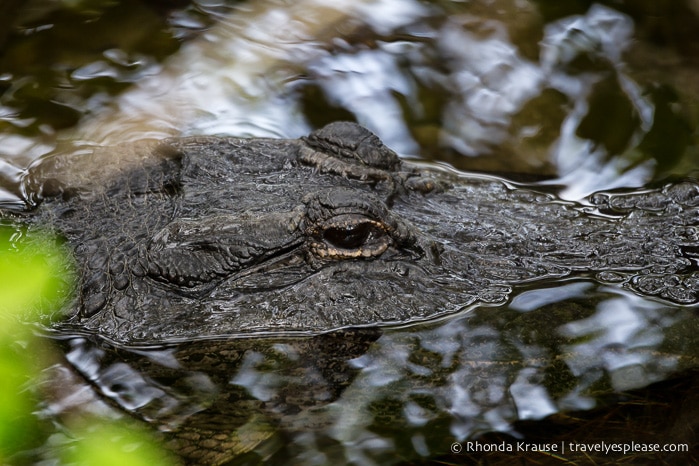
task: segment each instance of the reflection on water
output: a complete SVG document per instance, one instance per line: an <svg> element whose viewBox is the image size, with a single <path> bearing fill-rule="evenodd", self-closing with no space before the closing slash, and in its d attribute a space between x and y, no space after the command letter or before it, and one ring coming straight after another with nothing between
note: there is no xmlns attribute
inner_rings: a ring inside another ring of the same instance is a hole
<svg viewBox="0 0 699 466"><path fill-rule="evenodd" d="M449 161L462 168L550 179L567 199L578 199L594 191L621 186L639 186L659 176L696 167L696 139L690 135L698 116L690 114L699 93L694 85L679 87L674 78L688 73L682 60L664 77L645 78L642 70L629 67L623 58L652 50L655 45L638 40L633 19L620 11L599 4L544 23L537 4L504 0L493 2L422 2L402 0L324 2L312 0L297 2L212 3L199 0L186 8L170 11L165 22L148 12L159 40L146 46L142 35L123 36L96 56L83 53L72 37L77 56L47 55L36 60L56 61L46 83L31 75L9 58L3 64L13 70L2 75L2 155L6 162L20 168L53 149L69 150L73 140L104 144L185 134L296 137L333 119L350 118L362 122L403 155ZM35 18L22 32L40 44L59 39L62 21L77 21L58 15ZM42 97L20 90L45 85L47 102L71 108L77 126L47 118L57 113L32 104ZM98 49L110 29L128 10L129 4L96 13L96 23L106 25L95 45ZM22 44L17 41L8 43L11 59ZM17 176L10 164L4 172L9 182ZM17 196L7 187L6 202ZM173 41L191 39L178 49Z"/></svg>
<svg viewBox="0 0 699 466"><path fill-rule="evenodd" d="M690 26L678 42L669 40L636 2L614 2L614 8L577 2L495 1L288 1L223 2L199 0L170 11L141 10L142 2L121 2L120 8L35 15L5 45L0 68L0 205L22 205L24 194L17 187L25 167L50 151L74 151L74 143L103 144L187 134L294 137L334 119L354 119L369 127L402 155L449 162L463 169L496 172L523 179L547 180L568 200L620 186L640 186L668 176L695 175L698 160L696 64L689 59L698 17L680 0L671 19ZM121 348L92 335L57 335L73 368L110 403L155 424L184 456L213 463L241 457L308 464L394 462L448 454L451 443L495 431L526 437L515 422L540 419L563 411L592 409L622 390L636 389L698 366L696 310L671 306L585 281L569 281L519 292L508 306L476 309L470 314L426 325L375 332L356 331L304 339L203 341L162 348ZM83 386L50 405L50 416L71 415L77 407L105 411L105 406L67 398L90 391ZM9 59L28 56L26 50L53 50L52 41L62 53L31 56L28 70ZM67 29L80 31L76 41L59 34ZM80 48L86 36L92 39L90 54Z"/></svg>
<svg viewBox="0 0 699 466"><path fill-rule="evenodd" d="M255 453L276 463L393 462L396 457L407 459L447 454L451 441L473 439L486 432L516 432L513 422L540 419L563 411L586 410L605 405L613 393L639 388L699 365L699 324L692 309L677 309L642 299L626 291L578 280L549 288L529 290L518 294L507 308L480 308L473 313L446 321L398 330L353 330L306 338L207 340L161 348L122 349L94 336L59 336L71 365L113 403L157 425L184 456L206 462L230 460L232 456ZM247 432L243 439L231 433ZM217 440L202 443L203 437Z"/></svg>

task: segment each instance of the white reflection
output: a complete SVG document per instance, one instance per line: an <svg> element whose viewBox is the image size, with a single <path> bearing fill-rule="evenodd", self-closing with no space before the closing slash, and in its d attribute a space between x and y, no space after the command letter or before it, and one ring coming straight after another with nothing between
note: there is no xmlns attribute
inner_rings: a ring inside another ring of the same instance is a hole
<svg viewBox="0 0 699 466"><path fill-rule="evenodd" d="M269 401L276 395L278 388L282 383L281 379L275 372L259 370L258 368L265 360L264 354L254 351L248 351L245 354L239 369L231 379L229 383L234 385L238 385L247 389L250 394L255 398L262 401Z"/></svg>
<svg viewBox="0 0 699 466"><path fill-rule="evenodd" d="M370 1L340 0L330 3L317 0L281 3L270 0L247 3L197 39L184 45L180 51L169 59L161 73L147 78L119 97L111 108L96 116L92 115L72 137L107 144L118 144L147 137L160 138L182 134L229 134L253 136L296 137L309 131L296 101L284 97L288 80L299 75L298 63L305 63L324 54L324 44L332 37L333 27L345 23L359 12L358 8Z"/></svg>
<svg viewBox="0 0 699 466"><path fill-rule="evenodd" d="M23 207L23 203L19 200L21 197L21 189L17 182L21 177L24 171L10 163L1 159L0 160L0 208L6 207L9 208L15 207L16 208ZM2 141L2 137L0 135L0 141Z"/></svg>
<svg viewBox="0 0 699 466"><path fill-rule="evenodd" d="M624 390L641 387L658 380L677 367L679 356L675 354L658 354L655 350L664 342L666 329L658 323L658 312L664 306L629 294L623 297L610 299L600 303L595 314L587 318L565 324L558 330L561 334L580 343L574 343L566 346L566 363L576 377L582 377L587 373L593 374L598 368L603 367L609 375L613 387L617 390Z"/></svg>
<svg viewBox="0 0 699 466"><path fill-rule="evenodd" d="M395 55L379 50L364 50L354 54L328 55L311 64L309 68L332 104L348 109L355 114L359 122L370 128L380 136L385 144L404 154L418 154L418 147L410 135L401 109L393 94L415 95L414 85L398 68Z"/></svg>
<svg viewBox="0 0 699 466"><path fill-rule="evenodd" d="M517 295L508 306L512 309L522 312L529 312L550 304L584 296L587 291L591 289L594 285L588 282L576 282L551 288L546 288L523 292Z"/></svg>
<svg viewBox="0 0 699 466"><path fill-rule="evenodd" d="M623 53L630 44L634 30L633 19L615 10L598 4L593 4L585 15L573 16L551 23L545 27L545 38L542 44L542 53L541 58L542 64L547 70L551 70L563 64L567 64L577 57L582 50L600 54L614 63L620 63Z"/></svg>
<svg viewBox="0 0 699 466"><path fill-rule="evenodd" d="M110 362L105 351L85 338L74 338L69 341L71 349L66 355L66 359L81 376L95 386L102 395L110 399L126 411L137 414L147 421L157 421L163 430L173 430L193 414L204 410L217 391L215 385L205 373L193 372L182 376L178 383L178 387L182 392L177 389L161 385L154 380L136 364L119 361ZM156 364L164 363L171 367L179 367L171 358L168 351L156 351L151 355L145 350L133 353L149 359Z"/></svg>
<svg viewBox="0 0 699 466"><path fill-rule="evenodd" d="M596 191L623 186L640 186L653 174L654 162L650 161L639 165L622 157L610 157L605 148L596 146L596 142L578 136L577 131L590 110L588 101L596 85L613 74L619 84L619 93L624 93L640 122L626 145L633 148L651 128L654 115L654 106L641 92L639 86L626 75L622 57L632 40L633 24L632 19L614 9L594 4L586 14L569 17L546 25L540 47L540 63L535 63L521 56L518 49L512 42L503 23L479 18L475 27L473 18L454 17L449 19L438 35L438 47L447 60L446 65L450 70L446 78L447 86L454 96L444 108L441 143L467 156L480 156L494 154L510 145L516 150L521 149L521 136L533 128L557 124L556 120L537 120L530 127L514 128L513 118L533 99L542 95L543 91L553 89L565 95L571 105L560 127L557 138L548 148L550 161L554 164L559 177L550 183L569 186L559 194L565 199L578 200ZM574 60L587 56L606 65L601 71L574 72L568 68Z"/></svg>
<svg viewBox="0 0 699 466"><path fill-rule="evenodd" d="M643 184L652 173L652 162L634 165L620 157L614 157L575 134L588 110L588 100L595 85L612 73L640 121L628 145L635 145L652 126L654 107L625 72L621 57L632 39L633 23L628 17L607 7L593 5L586 14L565 18L545 26L538 63L524 57L508 33L519 19L492 20L467 14L446 16L437 9L414 0L356 0L284 2L265 0L246 3L196 39L187 43L161 67L144 67L144 78L101 112L89 114L78 129L61 135L62 139L107 144L121 144L139 139L198 134L267 137L298 137L310 130L298 90L310 79L321 87L330 102L351 111L356 119L377 133L393 149L405 155L418 154L421 149L413 139L405 113L418 120L426 116L430 102L420 85L437 90L433 99L448 93L437 124L423 128L439 144L469 157L532 150L532 167L551 162L560 176L553 182L571 186L560 194L567 199L579 199L594 191ZM547 92L560 92L567 101L564 121L550 116L544 107L542 116L530 115L519 127L512 121L533 101ZM74 70L73 78L78 80L111 75L110 63L127 64L140 59L109 49L103 60ZM571 73L566 67L579 56L592 56L609 65L601 72ZM369 27L376 44L369 46L343 41L362 27ZM523 139L535 139L539 132L553 135L531 149L523 149ZM526 10L526 6L507 7L495 2L496 7L511 8L513 14ZM51 149L28 154L29 161ZM539 24L525 26L539 34ZM431 20L442 14L443 23ZM18 146L10 155L23 152ZM403 42L397 34L409 36Z"/></svg>
<svg viewBox="0 0 699 466"><path fill-rule="evenodd" d="M32 161L53 149L53 145L44 143L39 139L13 134L0 134L0 159L5 160L11 160L13 165L17 167L27 167ZM0 168L0 173L10 177L15 175L10 171L6 171L6 167ZM18 120L14 119L10 122L17 126ZM9 121L5 119L0 116L0 122Z"/></svg>
<svg viewBox="0 0 699 466"><path fill-rule="evenodd" d="M488 37L473 33L457 21L451 19L440 33L438 46L446 56L451 58L450 66L453 70L449 77L449 85L457 97L444 108L442 142L465 155L480 155L490 153L493 146L501 144L509 137L509 128L512 116L530 99L542 91L543 75L536 65L520 57L516 47L512 44L503 26L498 22L483 21L483 28L491 32Z"/></svg>
<svg viewBox="0 0 699 466"><path fill-rule="evenodd" d="M178 404L176 400L166 395L164 391L145 380L141 374L125 363L116 363L102 369L99 375L94 382L101 387L104 395L114 400L121 406L129 411L134 411L156 401L165 405L163 408L169 411L174 409Z"/></svg>
<svg viewBox="0 0 699 466"><path fill-rule="evenodd" d="M579 56L590 55L602 60L614 69L619 83L640 119L640 124L628 144L632 148L652 126L654 110L652 103L641 95L638 85L626 76L621 58L631 41L633 33L633 22L631 18L615 10L596 4L584 15L569 17L547 25L544 30L540 61L549 85L567 95L575 105L562 124L559 140L552 148L552 157L556 164L560 177L551 183L563 184L567 187L559 195L565 199L578 200L596 191L625 186L640 186L651 177L655 162L649 161L634 167L633 162L620 157L610 158L603 148L594 146L593 141L582 139L577 135L577 130L589 111L587 99L592 92L594 85L607 76L607 72L571 75L561 69Z"/></svg>
<svg viewBox="0 0 699 466"><path fill-rule="evenodd" d="M304 117L298 96L293 94L293 85L313 62L324 68L319 74L322 85L324 75L337 72L341 80L324 87L331 99L337 100L357 114L357 118L387 140L398 151L417 154L416 144L412 143L397 103L389 94L397 85L401 94L406 94L396 72L380 53L359 55L355 58L329 56L326 50L329 43L361 24L368 24L378 33L387 32L426 14L427 8L412 0L339 0L331 3L320 0L305 0L298 2L279 2L268 0L246 4L197 39L184 45L180 51L170 58L159 74L145 78L134 87L117 98L112 107L85 122L76 133L67 137L107 144L114 144L146 138L162 138L175 135L204 134L261 137L296 137L307 133L310 129ZM105 70L97 63L76 71L76 78L98 75Z"/></svg>
<svg viewBox="0 0 699 466"><path fill-rule="evenodd" d="M537 380L541 378L536 368L526 368L518 373L517 378L511 385L509 390L512 397L517 408L519 419L540 419L558 411L558 408L549 395L546 388Z"/></svg>
<svg viewBox="0 0 699 466"><path fill-rule="evenodd" d="M417 18L427 16L430 12L428 7L416 1L410 0L375 0L371 2L362 2L357 5L358 11L357 17L371 26L373 30L380 34L385 35L390 33L397 28L406 24L413 22Z"/></svg>

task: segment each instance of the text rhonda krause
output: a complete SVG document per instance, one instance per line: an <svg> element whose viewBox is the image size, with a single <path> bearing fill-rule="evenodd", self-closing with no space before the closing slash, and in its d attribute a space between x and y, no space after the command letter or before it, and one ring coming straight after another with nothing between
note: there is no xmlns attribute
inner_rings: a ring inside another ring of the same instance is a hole
<svg viewBox="0 0 699 466"><path fill-rule="evenodd" d="M541 452L565 454L567 452L595 452L608 454L613 453L620 453L624 454L650 452L688 452L690 447L686 444L674 444L640 443L635 442L623 443L609 443L605 442L589 443L568 442L550 443L533 443L523 442L509 443L505 442L497 443L486 443L471 441L464 444L463 452Z"/></svg>

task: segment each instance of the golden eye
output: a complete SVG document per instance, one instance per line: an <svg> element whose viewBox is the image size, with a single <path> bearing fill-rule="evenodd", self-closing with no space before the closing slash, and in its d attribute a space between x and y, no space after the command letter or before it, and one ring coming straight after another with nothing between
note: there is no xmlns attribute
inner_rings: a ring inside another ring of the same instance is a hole
<svg viewBox="0 0 699 466"><path fill-rule="evenodd" d="M347 225L327 228L323 232L323 239L327 242L336 247L344 249L355 249L361 247L370 240L384 234L384 232L371 222L365 222L353 225Z"/></svg>
<svg viewBox="0 0 699 466"><path fill-rule="evenodd" d="M320 257L333 258L365 258L377 256L384 252L392 242L385 225L380 222L355 214L344 214L333 218L320 225L313 236L315 237L311 245L312 251Z"/></svg>

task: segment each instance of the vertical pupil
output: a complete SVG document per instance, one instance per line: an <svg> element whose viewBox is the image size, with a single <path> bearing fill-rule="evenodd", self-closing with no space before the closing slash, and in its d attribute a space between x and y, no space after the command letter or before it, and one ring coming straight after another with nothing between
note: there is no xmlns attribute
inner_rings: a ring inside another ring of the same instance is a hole
<svg viewBox="0 0 699 466"><path fill-rule="evenodd" d="M374 226L369 223L363 223L355 225L350 225L342 227L332 227L325 230L322 237L328 242L337 247L348 249L359 248L367 241L374 230Z"/></svg>

